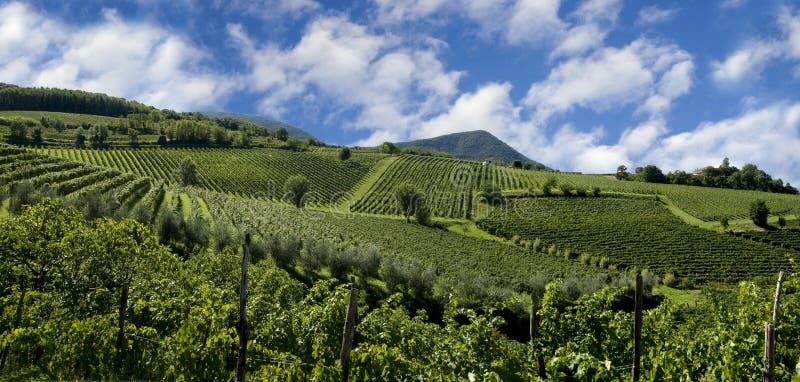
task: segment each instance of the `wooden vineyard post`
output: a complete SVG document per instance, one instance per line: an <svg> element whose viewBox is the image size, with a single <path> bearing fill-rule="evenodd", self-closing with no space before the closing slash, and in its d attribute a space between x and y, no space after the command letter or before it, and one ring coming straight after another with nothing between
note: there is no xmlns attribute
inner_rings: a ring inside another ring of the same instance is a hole
<svg viewBox="0 0 800 382"><path fill-rule="evenodd" d="M774 382L774 367L775 339L775 327L772 323L765 326L765 346L764 361L763 382Z"/></svg>
<svg viewBox="0 0 800 382"><path fill-rule="evenodd" d="M784 280L784 272L780 271L774 297L772 323L765 326L765 349L763 363L764 364L763 377L763 382L773 382L775 375L775 360L774 362L776 343L776 328L778 325L780 296L783 282Z"/></svg>
<svg viewBox="0 0 800 382"><path fill-rule="evenodd" d="M357 310L358 288L354 282L351 285L349 299L346 316L341 350L340 355L340 359L342 370L342 381L345 382L349 380L350 362L350 353L354 338L355 321L357 314Z"/></svg>
<svg viewBox="0 0 800 382"><path fill-rule="evenodd" d="M774 324L777 326L778 324L778 319L779 307L780 297L782 286L784 279L784 272L780 270L777 283L776 290L774 298L773 311L773 315L772 319Z"/></svg>
<svg viewBox="0 0 800 382"><path fill-rule="evenodd" d="M247 284L248 274L249 252L249 246L251 237L248 232L245 236L244 251L242 261L242 272L239 299L239 321L237 326L239 337L239 345L237 361L236 382L245 382L245 377L247 350L247 330L246 305Z"/></svg>
<svg viewBox="0 0 800 382"><path fill-rule="evenodd" d="M635 295L634 320L634 344L633 349L634 353L633 372L633 381L636 382L640 381L641 367L641 343L642 321L642 310L643 300L642 293L643 285L641 273L637 272L636 278Z"/></svg>
<svg viewBox="0 0 800 382"><path fill-rule="evenodd" d="M530 331L530 340L534 349L536 361L537 373L538 377L544 380L547 377L545 367L544 358L541 352L542 349L535 343L538 337L538 330L540 322L538 311L539 303L537 298L532 293L531 295L532 301L531 308L529 333Z"/></svg>

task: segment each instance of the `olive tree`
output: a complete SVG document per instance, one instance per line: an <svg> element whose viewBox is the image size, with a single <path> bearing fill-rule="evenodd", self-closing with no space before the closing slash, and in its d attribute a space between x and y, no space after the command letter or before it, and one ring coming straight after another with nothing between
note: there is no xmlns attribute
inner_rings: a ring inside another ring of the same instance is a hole
<svg viewBox="0 0 800 382"><path fill-rule="evenodd" d="M405 184L398 187L395 191L395 197L402 214L406 218L406 222L410 222L410 216L415 215L421 195L413 185Z"/></svg>
<svg viewBox="0 0 800 382"><path fill-rule="evenodd" d="M770 211L766 204L764 200L756 200L751 204L750 211L750 216L754 224L760 227L767 227L767 221Z"/></svg>
<svg viewBox="0 0 800 382"><path fill-rule="evenodd" d="M288 178L284 186L284 197L291 200L294 205L299 208L303 208L303 200L305 195L309 189L309 183L306 177L299 175Z"/></svg>
<svg viewBox="0 0 800 382"><path fill-rule="evenodd" d="M196 185L198 182L196 165L193 160L188 158L184 158L180 163L178 167L175 171L175 177L182 186Z"/></svg>

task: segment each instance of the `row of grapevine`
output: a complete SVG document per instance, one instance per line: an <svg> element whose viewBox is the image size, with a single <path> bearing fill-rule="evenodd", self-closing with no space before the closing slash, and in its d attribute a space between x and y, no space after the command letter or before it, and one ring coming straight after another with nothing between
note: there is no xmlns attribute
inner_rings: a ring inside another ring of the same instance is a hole
<svg viewBox="0 0 800 382"><path fill-rule="evenodd" d="M507 190L525 189L531 185L523 178L516 175L521 171L490 165L484 165L474 162L444 158L408 155L401 157L392 164L366 194L350 208L354 211L376 214L399 214L400 210L395 200L394 192L400 185L407 184L415 186L425 197L426 202L434 215L442 217L463 217L467 215L467 210L473 208L475 193L487 187L491 187Z"/></svg>
<svg viewBox="0 0 800 382"><path fill-rule="evenodd" d="M594 198L547 198L511 200L505 207L497 207L490 216L479 221L478 226L491 233L508 238L517 237L530 240L540 239L544 245L556 244L559 248L570 249L575 257L582 255L607 257L612 264L645 268L661 273L672 272L677 275L705 280L732 281L747 279L757 275L767 275L789 267L789 257L800 258L800 252L775 247L701 229L685 224L654 199L609 197Z"/></svg>
<svg viewBox="0 0 800 382"><path fill-rule="evenodd" d="M196 162L200 186L216 191L274 199L283 196L283 185L290 176L301 175L308 177L311 187L309 197L311 203L322 204L335 203L350 191L378 160L382 158L381 154L355 152L349 161L341 161L331 152L315 152L299 153L273 149L215 149L193 148L171 149L127 149L93 150L46 148L38 150L41 154L112 168L166 182L174 182L173 173L182 159L189 158Z"/></svg>
<svg viewBox="0 0 800 382"><path fill-rule="evenodd" d="M36 187L48 187L59 194L71 197L76 197L91 192L96 192L101 194L112 193L116 194L121 202L127 202L130 207L150 188L150 180L131 174L123 173L117 170L41 155L24 149L14 148L6 145L0 147L0 183L7 185L29 180Z"/></svg>
<svg viewBox="0 0 800 382"><path fill-rule="evenodd" d="M793 249L791 250L800 251L800 229L787 229L747 232L741 232L733 233L733 235L747 239L768 244L779 247Z"/></svg>

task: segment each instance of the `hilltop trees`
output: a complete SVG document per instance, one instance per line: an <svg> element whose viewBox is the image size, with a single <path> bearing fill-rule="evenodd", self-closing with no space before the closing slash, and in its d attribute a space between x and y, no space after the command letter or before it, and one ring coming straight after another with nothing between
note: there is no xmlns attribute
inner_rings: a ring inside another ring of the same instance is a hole
<svg viewBox="0 0 800 382"><path fill-rule="evenodd" d="M627 180L629 179L629 175L627 167L623 165L618 166L615 176L617 180Z"/></svg>
<svg viewBox="0 0 800 382"><path fill-rule="evenodd" d="M93 93L76 90L70 90L50 88L25 88L3 84L0 88L0 110L42 110L72 113L81 113L116 117L133 113L149 113L151 108L139 103L99 93Z"/></svg>
<svg viewBox="0 0 800 382"><path fill-rule="evenodd" d="M388 154L399 154L403 151L401 149L394 144L390 142L384 142L379 146L379 150L381 153Z"/></svg>
<svg viewBox="0 0 800 382"><path fill-rule="evenodd" d="M339 160L344 161L348 160L351 156L351 153L349 148L347 147L345 147L341 149L339 153Z"/></svg>
<svg viewBox="0 0 800 382"><path fill-rule="evenodd" d="M281 141L287 141L289 137L288 132L285 128L281 127L276 132L276 138Z"/></svg>
<svg viewBox="0 0 800 382"><path fill-rule="evenodd" d="M754 224L760 227L767 227L767 221L770 211L766 204L764 200L756 200L751 204L750 211L750 216Z"/></svg>
<svg viewBox="0 0 800 382"><path fill-rule="evenodd" d="M657 166L651 165L636 168L636 175L632 176L627 172L627 168L623 165L617 168L616 178L620 180L636 180L654 183L666 183L707 187L752 190L778 193L797 194L798 190L789 183L785 184L781 179L774 179L768 174L753 164L746 164L740 169L731 165L729 159L725 158L719 167L709 166L697 170L691 174L681 170L670 172L665 176Z"/></svg>
<svg viewBox="0 0 800 382"><path fill-rule="evenodd" d="M288 178L284 186L285 198L288 198L298 208L303 208L303 200L309 189L309 183L307 178L301 175L296 175Z"/></svg>
<svg viewBox="0 0 800 382"><path fill-rule="evenodd" d="M642 178L645 182L652 183L666 183L667 179L661 170L657 166L653 165L648 165L643 168L641 174Z"/></svg>

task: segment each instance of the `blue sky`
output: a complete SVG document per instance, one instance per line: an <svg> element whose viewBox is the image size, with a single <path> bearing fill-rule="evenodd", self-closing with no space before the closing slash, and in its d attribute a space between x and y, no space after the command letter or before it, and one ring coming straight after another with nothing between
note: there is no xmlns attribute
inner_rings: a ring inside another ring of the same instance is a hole
<svg viewBox="0 0 800 382"><path fill-rule="evenodd" d="M480 129L488 130L530 157L565 171L612 172L621 163L630 167L653 163L669 171L717 164L727 155L735 166L753 162L780 178L799 181L800 154L800 3L777 0L646 1L603 0L364 0L348 2L270 0L248 1L137 1L77 1L0 2L0 81L22 85L79 88L134 99L161 108L181 110L221 110L264 115L301 127L330 143L367 145Z"/></svg>

